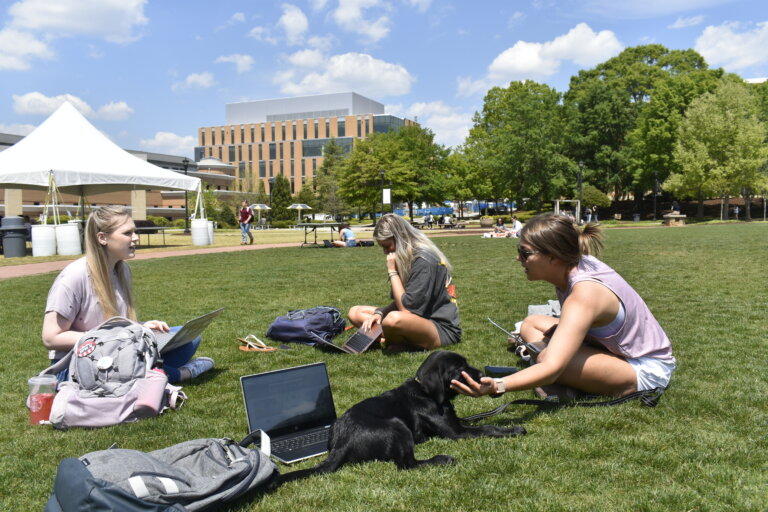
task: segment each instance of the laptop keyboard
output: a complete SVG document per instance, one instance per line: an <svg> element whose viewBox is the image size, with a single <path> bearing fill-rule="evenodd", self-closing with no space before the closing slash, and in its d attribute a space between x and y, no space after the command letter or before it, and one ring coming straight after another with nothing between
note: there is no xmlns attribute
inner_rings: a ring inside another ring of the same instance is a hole
<svg viewBox="0 0 768 512"><path fill-rule="evenodd" d="M328 441L330 429L328 428L323 428L323 429L310 432L303 435L291 438L278 440L272 443L272 450L282 452L291 452L302 448L308 446Z"/></svg>

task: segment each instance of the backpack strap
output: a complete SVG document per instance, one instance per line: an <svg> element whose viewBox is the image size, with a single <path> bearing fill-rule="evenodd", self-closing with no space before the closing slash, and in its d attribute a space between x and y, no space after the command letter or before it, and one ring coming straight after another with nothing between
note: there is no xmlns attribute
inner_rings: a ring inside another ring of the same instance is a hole
<svg viewBox="0 0 768 512"><path fill-rule="evenodd" d="M255 443L256 437L258 434L260 441L259 450L263 453L268 457L271 455L271 440L269 436L265 431L257 429L249 433L243 440L238 443L241 447L245 448Z"/></svg>
<svg viewBox="0 0 768 512"><path fill-rule="evenodd" d="M506 410L510 405L531 405L554 408L567 407L602 407L619 405L637 399L639 399L643 405L650 407L655 407L666 388L658 387L650 390L638 391L615 399L600 401L567 401L532 399L520 399L509 402L488 411L465 417L459 419L463 422L473 422L500 414Z"/></svg>

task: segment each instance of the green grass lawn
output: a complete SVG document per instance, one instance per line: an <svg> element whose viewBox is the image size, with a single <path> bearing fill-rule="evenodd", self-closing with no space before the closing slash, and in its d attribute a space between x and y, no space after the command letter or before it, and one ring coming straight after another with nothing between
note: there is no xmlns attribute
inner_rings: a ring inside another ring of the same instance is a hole
<svg viewBox="0 0 768 512"><path fill-rule="evenodd" d="M679 366L671 387L654 410L633 402L608 409L570 409L546 412L522 405L488 421L495 424L523 424L530 434L514 439L433 440L416 447L419 459L443 453L457 457L456 465L398 472L392 463L369 463L286 485L270 496L250 496L225 510L235 511L503 511L764 511L768 502L766 376L766 271L768 224L606 231L607 247L603 259L619 271L643 296L671 338ZM328 305L344 310L357 303L385 304L388 294L383 256L377 248L333 251L292 248L132 262L141 319L159 318L175 324L223 305L226 313L209 328L199 354L214 357L218 368L185 389L191 399L181 410L138 423L97 430L56 431L27 425L26 380L46 365L40 335L44 301L55 274L0 281L3 354L7 363L0 377L0 443L0 511L40 511L51 488L58 460L111 446L152 450L197 437L242 437L247 433L238 378L242 375L319 361L327 362L338 413L413 376L425 354L384 355L380 350L358 356L326 354L307 347L264 354L237 351L236 337L252 333L262 336L272 319L290 309ZM553 298L551 285L527 282L514 258L516 240L482 239L478 235L435 239L454 264L465 340L455 348L477 366L516 363L498 332L485 321L487 315L508 326L524 317L527 305ZM498 400L458 397L454 403L461 416L496 407ZM505 399L531 396L525 392L506 394ZM303 469L320 461L316 459L296 466Z"/></svg>

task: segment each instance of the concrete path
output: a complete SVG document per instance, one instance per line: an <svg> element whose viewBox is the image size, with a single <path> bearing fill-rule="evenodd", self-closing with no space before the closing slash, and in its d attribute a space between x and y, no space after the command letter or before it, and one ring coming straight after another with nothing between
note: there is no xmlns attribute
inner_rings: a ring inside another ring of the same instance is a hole
<svg viewBox="0 0 768 512"><path fill-rule="evenodd" d="M172 257L205 254L244 251L297 246L298 242L286 242L286 243L228 246L178 250L174 251L143 252L136 255L134 260L140 260ZM25 264L0 267L0 280L59 271L74 260L58 261ZM488 230L463 229L449 232L431 232L427 234L431 237L441 237L474 235Z"/></svg>

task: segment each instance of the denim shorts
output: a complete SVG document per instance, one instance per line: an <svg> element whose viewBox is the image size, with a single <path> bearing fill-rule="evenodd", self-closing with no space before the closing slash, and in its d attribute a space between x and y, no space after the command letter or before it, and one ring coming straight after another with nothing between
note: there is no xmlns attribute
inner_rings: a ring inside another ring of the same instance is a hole
<svg viewBox="0 0 768 512"><path fill-rule="evenodd" d="M357 246L357 242L356 239L351 239L353 240L347 240L346 243L346 247L355 247Z"/></svg>
<svg viewBox="0 0 768 512"><path fill-rule="evenodd" d="M637 391L644 391L660 387L665 389L669 384L672 374L677 366L673 360L665 360L653 357L648 357L644 356L642 357L627 359L627 361L633 368L637 375Z"/></svg>

